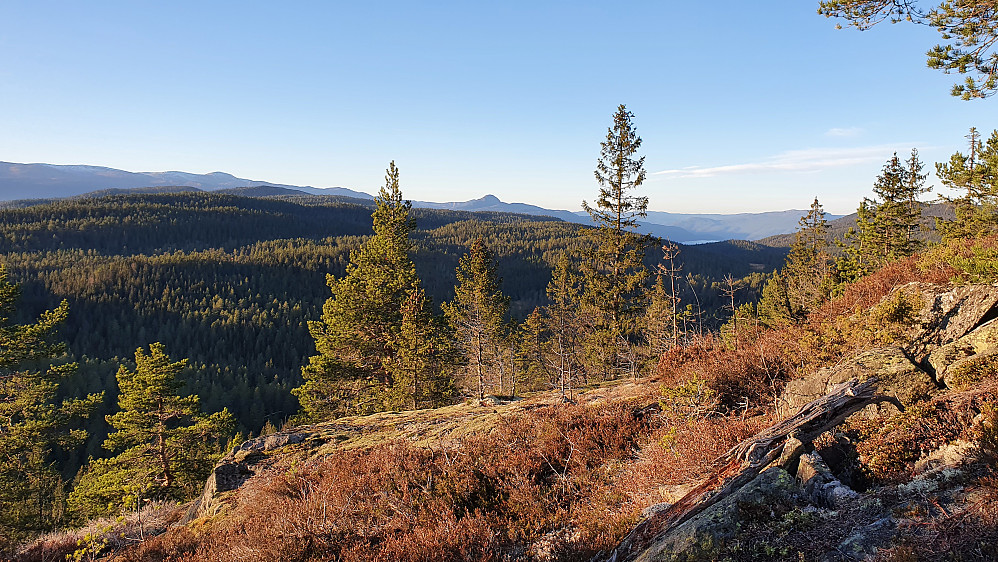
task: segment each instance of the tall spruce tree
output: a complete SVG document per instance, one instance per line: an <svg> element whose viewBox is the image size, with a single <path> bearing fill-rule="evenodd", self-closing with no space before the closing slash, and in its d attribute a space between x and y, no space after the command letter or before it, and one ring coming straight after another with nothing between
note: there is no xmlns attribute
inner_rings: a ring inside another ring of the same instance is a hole
<svg viewBox="0 0 998 562"><path fill-rule="evenodd" d="M585 288L581 298L582 306L590 322L586 344L588 363L605 376L612 376L619 366L622 358L628 356L637 334L637 321L645 309L644 283L649 273L643 262L644 252L649 243L648 237L636 234L637 219L647 215L648 197L630 194L645 181L644 157L635 157L642 143L633 126L633 114L620 104L613 118L613 124L608 130L606 140L601 143L601 150L594 175L601 188L594 207L584 200L583 205L596 227L589 232L593 250L581 261Z"/></svg>
<svg viewBox="0 0 998 562"><path fill-rule="evenodd" d="M832 266L831 257L827 250L827 234L828 228L824 210L816 196L807 214L800 219L794 242L781 271L775 272L765 285L757 308L760 321L768 326L778 326L803 320L810 311L829 297L832 287Z"/></svg>
<svg viewBox="0 0 998 562"><path fill-rule="evenodd" d="M235 420L226 409L209 415L201 414L198 395L181 396L180 391L185 383L178 377L187 366L187 358L173 363L160 342L150 344L148 354L141 347L135 351L135 370L122 365L116 375L119 390L118 403L119 411L105 418L114 430L108 436L103 445L106 450L117 454L112 458L92 460L81 474L69 499L74 511L84 517L114 513L143 499L187 499L199 492L235 428Z"/></svg>
<svg viewBox="0 0 998 562"><path fill-rule="evenodd" d="M890 261L913 254L922 245L917 236L922 210L920 195L932 189L924 186L926 178L916 150L912 149L910 157L904 164L895 153L885 165L873 186L875 198L864 198L857 212L857 227L846 233L846 241L841 244L846 255L837 262L837 273L841 281L852 281Z"/></svg>
<svg viewBox="0 0 998 562"><path fill-rule="evenodd" d="M384 185L376 198L376 209L372 215L374 234L360 249L351 252L345 275L339 279L329 274L326 280L333 294L324 304L321 320L307 323L318 351L302 369L304 384L293 391L302 406L301 421L317 421L354 413L362 413L397 407L398 401L390 389L395 387L389 365L398 364L396 353L407 303L421 287L410 253L412 244L410 237L416 223L410 215L411 202L403 200L399 184L399 172L393 160L388 167Z"/></svg>
<svg viewBox="0 0 998 562"><path fill-rule="evenodd" d="M17 541L30 535L50 528L57 522L63 507L60 500L63 483L52 457L54 448L69 448L81 444L86 435L82 430L69 429L73 420L90 415L103 396L93 393L84 399L58 399L60 381L75 371L75 363L53 361L64 355L66 346L57 340L57 332L69 314L68 305L64 300L57 308L45 312L34 322L19 325L13 321L21 291L17 285L9 281L6 266L0 264L0 452L0 556Z"/></svg>
<svg viewBox="0 0 998 562"><path fill-rule="evenodd" d="M493 256L480 236L472 245L468 253L461 258L456 273L458 283L455 287L455 295L452 301L442 305L444 314L453 327L466 361L467 371L473 380L479 399L483 399L492 372L497 370L504 338L504 319L508 312L509 299L502 293Z"/></svg>
<svg viewBox="0 0 998 562"><path fill-rule="evenodd" d="M787 286L787 297L791 304L790 316L797 320L801 320L814 308L828 298L831 288L831 257L827 250L828 243L826 238L828 227L824 209L816 196L807 213L800 220L794 243L787 257L783 271Z"/></svg>
<svg viewBox="0 0 998 562"><path fill-rule="evenodd" d="M549 343L551 338L548 330L547 319L541 307L536 307L519 326L516 333L515 360L517 369L522 375L525 385L530 389L547 388L551 381L551 374L546 358Z"/></svg>
<svg viewBox="0 0 998 562"><path fill-rule="evenodd" d="M969 152L965 155L959 152L952 155L949 163L936 163L936 173L944 186L957 191L961 195L950 200L954 205L955 219L951 221L937 220L937 226L945 239L972 237L993 232L998 226L998 130L993 131L987 141L982 144L979 132L974 127L967 136L969 143Z"/></svg>

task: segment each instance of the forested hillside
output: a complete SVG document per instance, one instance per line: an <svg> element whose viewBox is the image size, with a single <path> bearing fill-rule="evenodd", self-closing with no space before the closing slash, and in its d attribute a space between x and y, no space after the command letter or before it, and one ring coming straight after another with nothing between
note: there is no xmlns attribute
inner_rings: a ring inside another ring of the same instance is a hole
<svg viewBox="0 0 998 562"><path fill-rule="evenodd" d="M71 473L88 454L101 456L100 444L106 431L103 415L114 411L115 373L121 360L128 362L135 349L159 340L173 356L189 358L184 392L200 395L204 411L231 410L243 432L258 432L267 420L278 426L299 408L290 390L301 383L300 368L315 348L304 322L317 319L329 292L325 275L342 276L350 254L370 233L373 204L336 198L305 196L258 198L219 193L183 192L95 196L20 205L0 210L0 257L24 291L18 315L31 319L67 298L70 312L63 333L72 355L81 361L80 371L61 388L68 396L106 390L104 408L89 418L89 446L64 464ZM544 301L553 263L564 250L581 248L580 225L522 215L415 209L414 260L429 296L436 305L452 298L458 259L479 236L494 251L503 292L511 297L511 315L521 319ZM716 283L725 275L750 278L738 295L739 302L756 298L765 272L782 263L785 251L745 242L727 242L681 248L686 302L699 302L705 324L715 326L727 316ZM654 245L645 260L652 266L662 255Z"/></svg>

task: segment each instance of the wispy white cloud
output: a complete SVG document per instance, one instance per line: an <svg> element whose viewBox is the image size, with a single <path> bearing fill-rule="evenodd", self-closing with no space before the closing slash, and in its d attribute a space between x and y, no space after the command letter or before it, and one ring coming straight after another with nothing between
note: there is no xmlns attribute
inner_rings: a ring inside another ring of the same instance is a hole
<svg viewBox="0 0 998 562"><path fill-rule="evenodd" d="M850 127L846 128L832 128L825 132L825 136L832 137L855 137L861 135L864 131L864 129L860 127Z"/></svg>
<svg viewBox="0 0 998 562"><path fill-rule="evenodd" d="M703 178L725 175L782 172L812 172L832 168L838 168L886 160L900 146L915 146L903 143L898 145L883 145L848 148L815 148L787 151L767 158L762 161L706 167L690 167L664 170L653 173L668 178Z"/></svg>

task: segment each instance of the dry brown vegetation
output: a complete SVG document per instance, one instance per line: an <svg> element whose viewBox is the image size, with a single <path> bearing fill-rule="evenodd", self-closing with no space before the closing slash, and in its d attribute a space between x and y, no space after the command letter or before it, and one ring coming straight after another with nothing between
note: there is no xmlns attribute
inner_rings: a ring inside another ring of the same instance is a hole
<svg viewBox="0 0 998 562"><path fill-rule="evenodd" d="M780 417L793 413L782 411L775 399L789 380L808 375L818 369L835 363L848 354L872 345L889 343L903 331L904 322L896 322L898 330L894 331L889 314L864 314L884 299L894 288L910 282L945 283L956 273L955 269L930 257L917 256L889 264L879 271L848 286L842 295L826 303L811 314L805 323L772 329L745 323L739 329L737 348L727 339L711 334L695 339L689 346L673 348L662 355L655 375L666 385L677 386L696 377L703 378L716 393L720 414L776 412Z"/></svg>
<svg viewBox="0 0 998 562"><path fill-rule="evenodd" d="M757 430L764 422L733 417L676 422L657 411L657 384L646 384L645 391L613 403L539 405L514 415L502 415L493 427L444 446L398 442L342 451L317 459L295 461L291 456L280 459L276 468L244 484L225 516L177 528L117 554L119 560L499 560L505 558L539 560L581 560L612 548L631 527L645 506L663 500L671 486L694 482L715 456ZM671 444L663 447L663 436L671 435ZM28 556L23 560L54 559Z"/></svg>
<svg viewBox="0 0 998 562"><path fill-rule="evenodd" d="M663 354L654 379L623 393L608 389L596 390L614 398L574 403L537 402L512 409L477 407L488 416L466 416L473 430L448 434L448 420L433 418L433 437L400 435L394 440L368 437L372 417L364 419L363 444L350 433L315 457L275 456L273 468L245 483L221 516L169 531L116 554L118 560L194 561L249 560L584 560L613 548L650 504L677 499L687 485L697 482L719 455L780 417L775 398L786 383L872 344L871 335L884 327L884 318L864 314L896 287L912 281L944 283L957 272L942 259L929 256L894 263L848 287L844 294L821 307L802 325L769 330L749 324L740 328L737 350L727 339L709 335ZM941 401L909 411L908 418L898 418L895 430L873 436L859 450L872 477L885 482L910 471L913 458L893 456L892 451L912 450L912 444L953 440L952 424L967 422L950 414L957 405ZM824 544L807 535L816 524L794 510L785 514L787 529L764 535L815 549ZM976 502L975 532L994 532L994 504ZM680 411L660 401L663 386L704 404ZM411 412L402 422L385 413L399 428L419 425L420 412ZM994 475L980 479L981 498L994 496ZM691 381L703 381L710 392L682 394ZM892 560L905 560L906 545L887 551ZM946 540L953 544L968 537L953 529ZM979 415L987 406L971 401L967 411ZM877 467L878 455L902 464ZM933 524L956 526L940 518ZM53 560L31 555L24 560Z"/></svg>
<svg viewBox="0 0 998 562"><path fill-rule="evenodd" d="M170 526L180 519L184 511L183 507L171 502L151 502L139 510L131 510L118 517L108 517L91 520L82 528L48 533L31 542L26 549L17 554L16 559L43 562L51 562L69 560L93 560L105 553L123 549L140 543L151 537L161 534Z"/></svg>

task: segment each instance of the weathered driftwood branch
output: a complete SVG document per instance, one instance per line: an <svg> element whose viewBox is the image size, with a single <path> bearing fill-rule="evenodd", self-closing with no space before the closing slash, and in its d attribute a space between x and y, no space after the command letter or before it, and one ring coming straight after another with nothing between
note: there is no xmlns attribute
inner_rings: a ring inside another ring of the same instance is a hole
<svg viewBox="0 0 998 562"><path fill-rule="evenodd" d="M803 406L798 413L738 444L714 462L714 471L700 484L668 508L639 523L612 553L602 560L609 562L625 562L643 550L658 536L678 526L732 494L751 481L763 470L780 457L789 438L793 437L803 443L807 443L843 422L847 417L872 403L890 401L900 406L896 399L877 395L876 377L862 382L854 380L835 385L828 394Z"/></svg>

